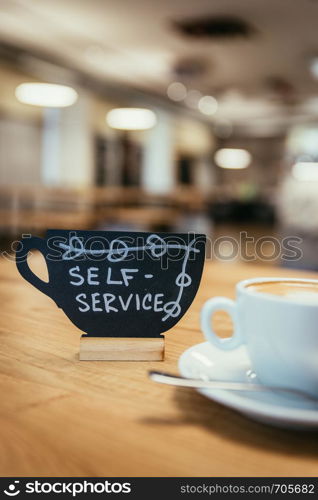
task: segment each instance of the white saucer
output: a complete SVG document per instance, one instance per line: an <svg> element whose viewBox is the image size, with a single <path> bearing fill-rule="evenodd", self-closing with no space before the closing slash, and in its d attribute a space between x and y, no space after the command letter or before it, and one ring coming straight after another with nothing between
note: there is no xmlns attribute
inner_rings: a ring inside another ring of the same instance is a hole
<svg viewBox="0 0 318 500"><path fill-rule="evenodd" d="M249 417L267 424L283 427L303 429L309 429L318 428L318 403L307 401L300 397L271 392L256 392L203 389L197 389L201 394L217 402L234 409ZM179 359L179 368L181 375L190 378L195 378L217 380L224 380L236 382L243 382L260 383L251 368L250 362L244 345L232 351L222 351L206 342L193 346L184 352Z"/></svg>

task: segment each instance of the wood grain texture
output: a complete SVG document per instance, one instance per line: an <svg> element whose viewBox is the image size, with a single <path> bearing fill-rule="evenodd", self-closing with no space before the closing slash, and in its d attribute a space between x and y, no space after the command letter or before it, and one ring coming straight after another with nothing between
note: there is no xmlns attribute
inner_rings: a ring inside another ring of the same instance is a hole
<svg viewBox="0 0 318 500"><path fill-rule="evenodd" d="M1 394L0 419L0 475L5 476L221 476L316 476L318 464L318 434L297 432L273 428L251 421L237 413L205 398L192 390L158 385L148 380L147 373L149 369L158 369L158 362L78 362L78 351L81 334L51 300L23 281L16 271L15 264L7 260L0 260L0 301L1 305L0 326L0 386ZM293 276L316 277L315 273L300 273L250 264L216 263L206 263L202 283L193 305L175 328L166 334L166 356L159 369L176 372L178 358L187 347L204 340L199 329L199 312L205 300L214 295L234 296L234 285L238 280L260 276ZM230 333L231 324L227 316L215 316L216 329L223 335ZM39 268L41 261L38 255L33 254L34 268Z"/></svg>
<svg viewBox="0 0 318 500"><path fill-rule="evenodd" d="M80 340L80 352L79 357L80 361L92 361L96 360L105 361L164 361L164 338L126 338L88 337L82 336Z"/></svg>

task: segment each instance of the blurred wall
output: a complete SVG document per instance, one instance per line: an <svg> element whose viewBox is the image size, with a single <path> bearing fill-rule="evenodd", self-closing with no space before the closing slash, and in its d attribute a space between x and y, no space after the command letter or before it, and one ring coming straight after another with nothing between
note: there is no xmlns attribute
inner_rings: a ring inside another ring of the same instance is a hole
<svg viewBox="0 0 318 500"><path fill-rule="evenodd" d="M0 117L0 184L41 184L41 178L40 166L41 160L42 128L40 123L35 120L31 120L19 119L11 116L5 117Z"/></svg>

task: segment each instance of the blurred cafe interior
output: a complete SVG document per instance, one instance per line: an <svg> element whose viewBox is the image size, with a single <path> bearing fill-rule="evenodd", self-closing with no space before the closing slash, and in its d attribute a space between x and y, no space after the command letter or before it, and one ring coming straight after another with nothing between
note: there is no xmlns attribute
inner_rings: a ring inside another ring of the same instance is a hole
<svg viewBox="0 0 318 500"><path fill-rule="evenodd" d="M0 237L4 248L23 233L43 235L47 228L106 229L158 231L203 232L215 240L223 236L237 237L243 231L255 238L296 236L301 238L302 258L286 265L318 270L317 240L318 236L318 76L317 1L268 0L264 2L252 0L163 0L159 2L140 0L76 0L1 0L0 30ZM283 265L270 240L263 245L264 261ZM241 255L232 256L232 246L224 244L218 258L231 261Z"/></svg>

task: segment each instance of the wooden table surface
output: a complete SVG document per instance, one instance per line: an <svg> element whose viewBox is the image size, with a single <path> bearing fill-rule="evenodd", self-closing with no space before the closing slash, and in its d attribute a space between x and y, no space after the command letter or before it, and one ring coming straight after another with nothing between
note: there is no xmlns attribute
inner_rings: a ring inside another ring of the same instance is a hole
<svg viewBox="0 0 318 500"><path fill-rule="evenodd" d="M166 334L166 361L159 362L78 362L78 356L80 333L50 299L31 286L18 275L14 263L3 259L0 263L1 342L0 357L1 420L0 425L0 476L43 476L316 476L318 468L318 434L276 429L251 421L237 413L205 398L192 390L157 385L146 378L149 368L177 372L177 359L186 348L203 340L199 327L199 310L205 300L214 295L234 296L234 285L238 280L251 277L277 275L316 276L312 273L299 273L250 264L236 264L206 263L203 279L197 296L189 311L174 329ZM229 332L229 320L220 316L217 321L219 332ZM33 255L34 270L40 268L40 256Z"/></svg>

